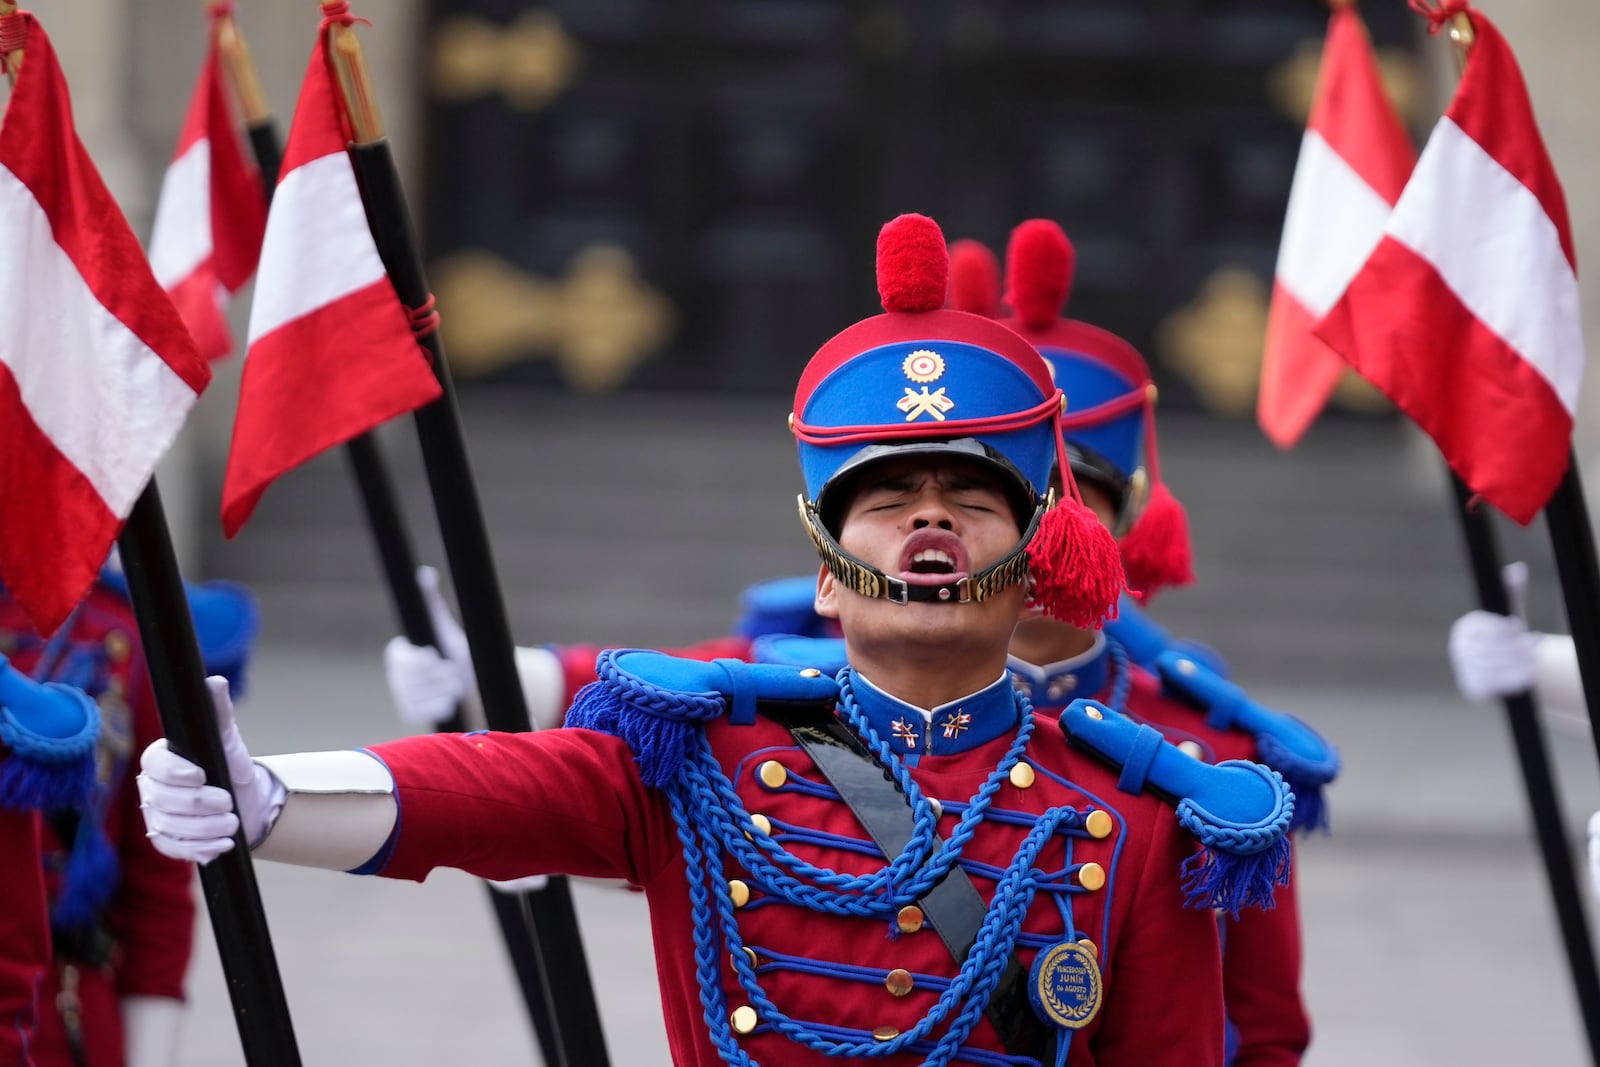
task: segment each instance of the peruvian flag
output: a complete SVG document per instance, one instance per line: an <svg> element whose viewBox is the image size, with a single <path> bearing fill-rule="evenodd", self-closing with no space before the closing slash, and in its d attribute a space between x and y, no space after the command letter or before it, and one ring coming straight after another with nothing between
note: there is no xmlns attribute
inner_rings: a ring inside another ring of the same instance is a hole
<svg viewBox="0 0 1600 1067"><path fill-rule="evenodd" d="M1451 105L1435 127L1373 253L1316 332L1431 435L1452 467L1471 488L1517 522L1527 524L1548 501L1565 472L1584 359L1575 258L1564 197L1540 136L1519 68L1505 39L1481 12L1469 11L1477 36Z"/></svg>
<svg viewBox="0 0 1600 1067"><path fill-rule="evenodd" d="M213 19L211 41L179 139L175 155L163 179L149 248L151 264L158 281L166 288L206 359L216 359L233 351L233 339L224 316L227 303L254 272L261 248L266 210L258 173L246 160L232 123L222 81Z"/></svg>
<svg viewBox="0 0 1600 1067"><path fill-rule="evenodd" d="M139 243L75 134L67 85L45 32L29 12L3 16L24 34L24 56L0 134L0 372L0 577L40 632L52 633L85 595L127 517L211 374L165 292L158 286Z"/></svg>
<svg viewBox="0 0 1600 1067"><path fill-rule="evenodd" d="M1257 409L1258 422L1269 439L1281 449L1291 449L1321 412L1345 367L1339 356L1313 335L1313 327L1338 299L1380 239L1391 209L1399 198L1417 155L1383 88L1368 34L1353 5L1336 7L1331 16L1310 115L1290 193L1270 306Z"/></svg>
<svg viewBox="0 0 1600 1067"><path fill-rule="evenodd" d="M223 491L222 516L226 536L233 537L249 517L274 478L314 456L441 396L441 387L410 326L410 318L388 278L367 224L330 73L324 35L319 37L299 97L268 218L249 324L249 342Z"/></svg>

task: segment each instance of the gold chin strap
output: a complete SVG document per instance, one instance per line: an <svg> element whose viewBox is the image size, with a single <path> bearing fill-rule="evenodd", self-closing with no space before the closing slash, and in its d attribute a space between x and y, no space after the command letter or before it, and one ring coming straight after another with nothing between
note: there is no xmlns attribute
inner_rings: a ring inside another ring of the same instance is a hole
<svg viewBox="0 0 1600 1067"><path fill-rule="evenodd" d="M1027 551L1045 512L1053 503L1053 491L1035 510L1027 528L1014 549L998 562L973 576L942 585L914 585L888 575L846 552L822 523L815 504L801 495L797 499L801 519L823 562L834 576L848 588L862 596L903 604L910 602L981 602L1009 586L1028 578L1030 562Z"/></svg>

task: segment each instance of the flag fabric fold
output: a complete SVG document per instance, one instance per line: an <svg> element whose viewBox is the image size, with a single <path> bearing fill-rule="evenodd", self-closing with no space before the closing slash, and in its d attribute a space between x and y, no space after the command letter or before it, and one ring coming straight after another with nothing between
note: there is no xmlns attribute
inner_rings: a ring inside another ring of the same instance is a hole
<svg viewBox="0 0 1600 1067"><path fill-rule="evenodd" d="M1416 157L1415 149L1383 87L1370 39L1355 6L1338 6L1331 14L1311 110L1290 192L1270 306L1257 407L1258 424L1278 448L1291 449L1325 407L1346 364L1312 332L1315 325L1332 306L1379 241L1391 209L1399 198Z"/></svg>
<svg viewBox="0 0 1600 1067"><path fill-rule="evenodd" d="M156 282L142 248L75 134L67 85L47 35L32 14L18 11L25 55L0 131L0 333L0 577L41 633L53 632L86 593L134 504L211 375L167 295Z"/></svg>
<svg viewBox="0 0 1600 1067"><path fill-rule="evenodd" d="M319 36L298 101L267 223L249 326L249 343L223 492L222 515L225 534L232 538L248 519L272 480L323 451L440 397L441 388L382 263L365 216L330 73L324 36Z"/></svg>
<svg viewBox="0 0 1600 1067"><path fill-rule="evenodd" d="M174 157L163 179L150 242L150 261L158 281L167 289L205 358L216 359L231 353L234 343L225 318L227 304L255 271L265 227L266 208L256 167L247 161L231 119L217 47L217 19L213 17L210 43L180 135Z"/></svg>
<svg viewBox="0 0 1600 1067"><path fill-rule="evenodd" d="M1455 96L1430 136L1375 250L1315 332L1430 434L1451 466L1471 489L1519 523L1527 524L1550 499L1567 469L1583 359L1576 263L1564 196L1542 140L1519 68L1506 40L1481 12L1469 11L1476 36Z"/></svg>

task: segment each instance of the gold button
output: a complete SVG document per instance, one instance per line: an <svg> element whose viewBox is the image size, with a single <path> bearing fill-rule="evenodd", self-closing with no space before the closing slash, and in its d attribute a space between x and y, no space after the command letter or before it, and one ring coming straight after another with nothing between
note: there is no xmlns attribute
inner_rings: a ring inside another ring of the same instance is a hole
<svg viewBox="0 0 1600 1067"><path fill-rule="evenodd" d="M757 1025L758 1017L754 1008L748 1005L742 1005L733 1011L731 1018L732 1029L737 1033L743 1035L751 1033Z"/></svg>
<svg viewBox="0 0 1600 1067"><path fill-rule="evenodd" d="M822 673L819 669L813 668L807 668L800 671L800 677L813 678L820 677Z"/></svg>
<svg viewBox="0 0 1600 1067"><path fill-rule="evenodd" d="M1023 762L1019 762L1012 767L1009 773L1009 779L1012 785L1020 789L1030 788L1034 784L1036 776L1032 766Z"/></svg>
<svg viewBox="0 0 1600 1067"><path fill-rule="evenodd" d="M729 881L728 886L734 907L739 908L748 903L750 896L749 886L741 880L734 879Z"/></svg>
<svg viewBox="0 0 1600 1067"><path fill-rule="evenodd" d="M1078 875L1079 884L1085 889L1091 891L1097 891L1104 886L1106 879L1104 868L1097 863L1090 862L1082 865L1079 870Z"/></svg>
<svg viewBox="0 0 1600 1067"><path fill-rule="evenodd" d="M1114 827L1114 820L1107 812L1101 809L1095 809L1087 814L1085 821L1085 828L1094 839L1103 839L1110 835Z"/></svg>
<svg viewBox="0 0 1600 1067"><path fill-rule="evenodd" d="M1188 659L1184 658L1177 660L1176 665L1179 672L1186 675L1192 675L1197 672L1197 667L1195 663Z"/></svg>
<svg viewBox="0 0 1600 1067"><path fill-rule="evenodd" d="M1150 405L1155 405L1159 399L1159 391L1153 383L1146 386L1146 392L1147 400Z"/></svg>
<svg viewBox="0 0 1600 1067"><path fill-rule="evenodd" d="M1098 708L1090 707L1085 710L1085 716L1093 720L1098 721L1103 720L1103 714Z"/></svg>
<svg viewBox="0 0 1600 1067"><path fill-rule="evenodd" d="M885 979L885 986L889 993L896 997L903 997L913 990L914 980L909 971L897 968L889 972Z"/></svg>
<svg viewBox="0 0 1600 1067"><path fill-rule="evenodd" d="M938 799L928 798L928 804L936 820L942 817L943 811L942 804Z"/></svg>
<svg viewBox="0 0 1600 1067"><path fill-rule="evenodd" d="M750 965L753 969L759 966L759 959L754 951L748 947L743 947L742 952ZM730 965L737 971L736 957L732 954L729 955Z"/></svg>
<svg viewBox="0 0 1600 1067"><path fill-rule="evenodd" d="M1091 955L1097 958L1098 954L1098 949L1094 942L1087 938L1082 938L1077 941L1077 944Z"/></svg>
<svg viewBox="0 0 1600 1067"><path fill-rule="evenodd" d="M872 1031L872 1035L875 1041L882 1042L892 1041L899 1036L899 1030L894 1027L885 1025L877 1027Z"/></svg>
<svg viewBox="0 0 1600 1067"><path fill-rule="evenodd" d="M1200 745L1196 742L1192 740L1185 740L1180 742L1176 746L1178 750L1186 755L1196 759L1200 759L1202 755L1202 750Z"/></svg>
<svg viewBox="0 0 1600 1067"><path fill-rule="evenodd" d="M781 788L787 780L787 771L783 764L775 760L768 760L760 764L757 771L758 776L763 785L771 789Z"/></svg>
<svg viewBox="0 0 1600 1067"><path fill-rule="evenodd" d="M796 418L795 412L791 412L788 416L787 423L788 428L792 431Z"/></svg>
<svg viewBox="0 0 1600 1067"><path fill-rule="evenodd" d="M909 905L900 909L897 915L896 921L898 929L904 933L914 933L919 931L924 923L924 915L921 909L915 905Z"/></svg>
<svg viewBox="0 0 1600 1067"><path fill-rule="evenodd" d="M752 814L751 821L755 828L761 833L765 835L770 835L772 828L770 820L764 815L760 814Z"/></svg>
<svg viewBox="0 0 1600 1067"><path fill-rule="evenodd" d="M115 663L120 663L127 660L131 652L131 643L126 633L119 630L112 630L105 636L105 644L108 656Z"/></svg>

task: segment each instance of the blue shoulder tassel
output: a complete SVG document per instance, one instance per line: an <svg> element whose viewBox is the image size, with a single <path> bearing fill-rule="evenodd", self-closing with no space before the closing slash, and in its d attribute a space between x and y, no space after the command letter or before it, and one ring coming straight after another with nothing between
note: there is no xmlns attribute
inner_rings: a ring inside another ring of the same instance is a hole
<svg viewBox="0 0 1600 1067"><path fill-rule="evenodd" d="M1280 772L1295 795L1296 806L1294 818L1290 825L1290 831L1329 831L1328 809L1323 794L1323 786L1337 778L1341 764L1338 750L1328 746L1322 759L1311 759L1292 749L1273 734L1263 733L1257 737L1258 752L1263 762Z"/></svg>
<svg viewBox="0 0 1600 1067"><path fill-rule="evenodd" d="M0 807L15 809L78 808L89 798L95 779L95 744L100 727L99 708L81 689L56 683L38 683L12 668L6 658L0 655L0 745L9 751L0 756Z"/></svg>
<svg viewBox="0 0 1600 1067"><path fill-rule="evenodd" d="M118 857L91 807L85 809L72 844L60 889L51 913L52 925L59 928L90 925L109 901L116 887L119 874Z"/></svg>
<svg viewBox="0 0 1600 1067"><path fill-rule="evenodd" d="M624 740L633 751L643 784L662 789L675 781L689 755L698 724L723 713L724 699L716 692L678 692L650 683L619 666L618 657L637 650L605 650L596 659L597 680L579 691L565 718L565 727L590 729L612 734Z"/></svg>

